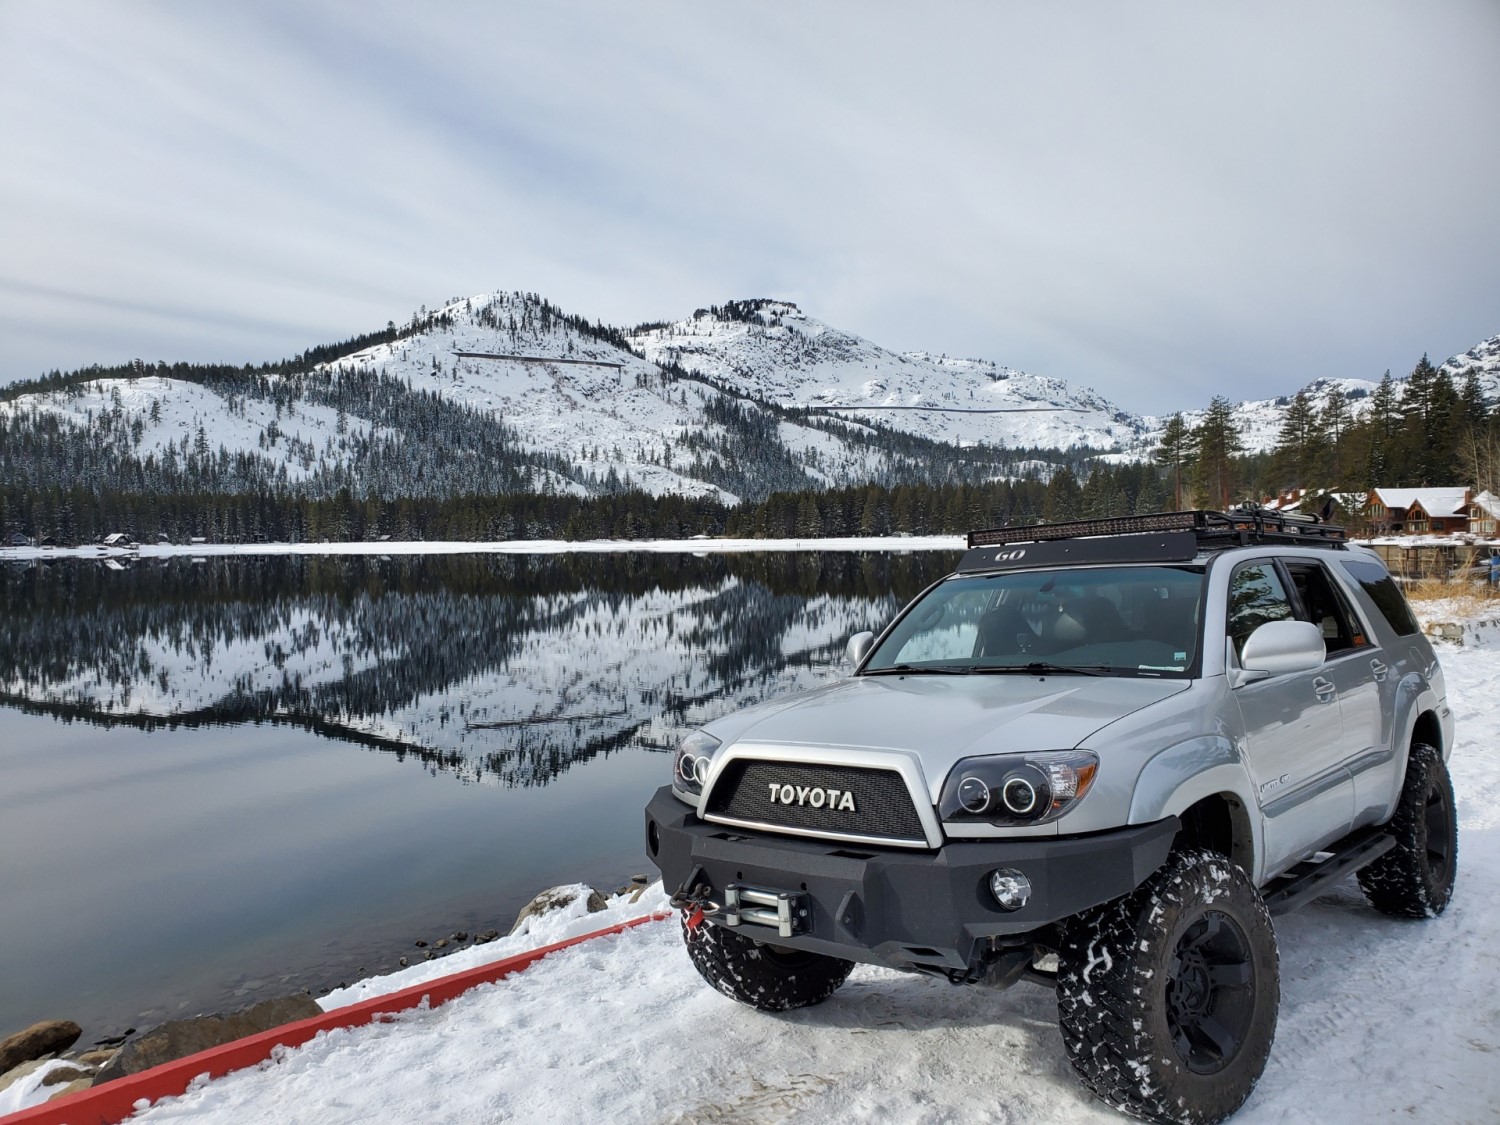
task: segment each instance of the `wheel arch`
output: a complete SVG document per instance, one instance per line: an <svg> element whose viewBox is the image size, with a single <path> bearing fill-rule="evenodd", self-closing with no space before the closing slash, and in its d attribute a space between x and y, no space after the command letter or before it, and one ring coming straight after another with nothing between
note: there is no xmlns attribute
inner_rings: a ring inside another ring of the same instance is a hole
<svg viewBox="0 0 1500 1125"><path fill-rule="evenodd" d="M1447 706L1424 680L1408 675L1398 687L1396 695L1396 713L1393 729L1394 739L1391 748L1395 761L1389 780L1390 788L1383 806L1382 821L1394 815L1410 764L1411 747L1418 742L1431 745L1445 762L1449 759L1451 739L1445 737L1445 725L1439 711ZM1451 717L1446 728L1451 731Z"/></svg>
<svg viewBox="0 0 1500 1125"><path fill-rule="evenodd" d="M1408 757L1410 752L1410 747L1415 743L1424 743L1433 747L1446 760L1447 754L1441 724L1435 711L1430 708L1421 710L1414 719L1410 735L1406 741Z"/></svg>
<svg viewBox="0 0 1500 1125"><path fill-rule="evenodd" d="M1155 755L1139 775L1131 806L1130 823L1146 823L1176 815L1184 822L1178 841L1211 848L1233 860L1259 885L1264 852L1262 827L1251 779L1231 741L1218 735L1190 739Z"/></svg>
<svg viewBox="0 0 1500 1125"><path fill-rule="evenodd" d="M1182 824L1173 849L1204 848L1225 856L1249 873L1253 873L1256 854L1251 814L1236 794L1220 792L1201 798L1178 814Z"/></svg>

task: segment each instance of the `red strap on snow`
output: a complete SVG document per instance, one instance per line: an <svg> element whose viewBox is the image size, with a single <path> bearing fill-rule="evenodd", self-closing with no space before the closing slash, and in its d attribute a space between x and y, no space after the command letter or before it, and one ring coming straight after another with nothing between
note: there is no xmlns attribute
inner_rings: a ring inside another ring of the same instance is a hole
<svg viewBox="0 0 1500 1125"><path fill-rule="evenodd" d="M192 1081L203 1074L213 1078L266 1061L277 1047L293 1047L306 1043L322 1032L388 1021L400 1012L427 1003L431 1007L439 1006L482 984L495 982L522 971L552 953L598 938L670 917L670 912L658 912L358 1003L226 1044L0 1118L0 1125L115 1125L159 1098L181 1095Z"/></svg>

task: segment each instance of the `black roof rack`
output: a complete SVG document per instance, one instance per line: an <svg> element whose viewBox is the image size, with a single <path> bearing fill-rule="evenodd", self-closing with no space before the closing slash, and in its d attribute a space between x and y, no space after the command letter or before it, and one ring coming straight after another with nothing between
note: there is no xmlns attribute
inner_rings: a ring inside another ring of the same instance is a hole
<svg viewBox="0 0 1500 1125"><path fill-rule="evenodd" d="M960 562L960 571L1068 561L1084 562L1185 561L1202 551L1258 544L1285 544L1343 550L1347 545L1346 529L1306 516L1295 516L1251 507L1222 512L1198 510L1026 526L1006 527L969 532L968 539L969 554ZM1026 548L996 552L993 548L1028 544L1050 544L1048 549Z"/></svg>

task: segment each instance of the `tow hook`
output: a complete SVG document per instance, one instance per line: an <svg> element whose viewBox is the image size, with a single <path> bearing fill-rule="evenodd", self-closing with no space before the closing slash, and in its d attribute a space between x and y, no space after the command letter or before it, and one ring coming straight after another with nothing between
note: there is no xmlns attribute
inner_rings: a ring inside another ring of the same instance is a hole
<svg viewBox="0 0 1500 1125"><path fill-rule="evenodd" d="M708 884L701 882L688 889L686 884L670 897L669 904L674 908L683 912L686 927L690 935L694 934L705 919L721 912L723 908L722 904L716 902L710 897L711 889Z"/></svg>

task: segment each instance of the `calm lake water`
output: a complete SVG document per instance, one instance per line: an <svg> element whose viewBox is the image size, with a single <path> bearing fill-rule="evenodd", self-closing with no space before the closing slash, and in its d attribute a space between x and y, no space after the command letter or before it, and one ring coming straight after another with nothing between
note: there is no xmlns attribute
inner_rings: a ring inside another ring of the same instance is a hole
<svg viewBox="0 0 1500 1125"><path fill-rule="evenodd" d="M74 1018L90 1038L307 988L314 993L421 956L414 941L509 927L519 907L544 886L585 880L607 891L650 869L640 840L643 802L666 778L674 734L723 712L841 675L843 642L856 630L881 627L908 598L953 566L951 553L773 555L622 555L180 559L138 562L123 571L82 559L0 567L0 1036L40 1018Z"/></svg>

